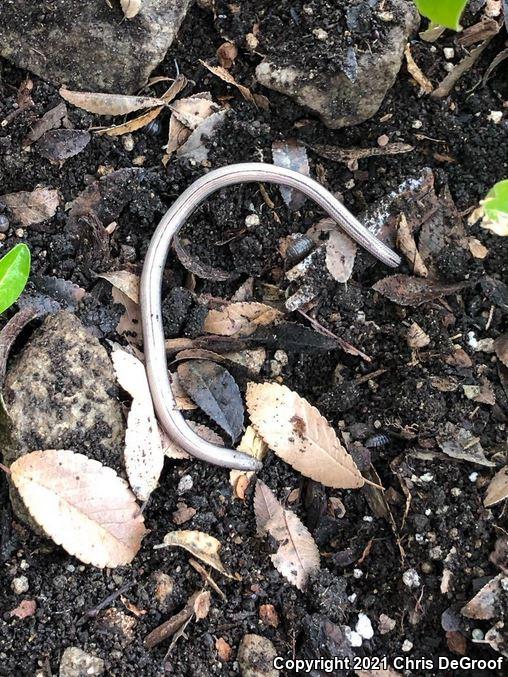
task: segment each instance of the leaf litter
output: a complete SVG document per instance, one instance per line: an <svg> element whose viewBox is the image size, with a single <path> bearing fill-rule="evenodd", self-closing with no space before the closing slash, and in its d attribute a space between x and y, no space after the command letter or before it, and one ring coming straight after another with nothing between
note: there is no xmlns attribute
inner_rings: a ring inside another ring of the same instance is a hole
<svg viewBox="0 0 508 677"><path fill-rule="evenodd" d="M217 539L204 532L192 530L181 530L168 533L164 538L163 543L153 547L156 549L171 547L180 547L185 549L194 557L204 562L228 578L237 578L235 574L230 573L224 566L220 558L221 542Z"/></svg>

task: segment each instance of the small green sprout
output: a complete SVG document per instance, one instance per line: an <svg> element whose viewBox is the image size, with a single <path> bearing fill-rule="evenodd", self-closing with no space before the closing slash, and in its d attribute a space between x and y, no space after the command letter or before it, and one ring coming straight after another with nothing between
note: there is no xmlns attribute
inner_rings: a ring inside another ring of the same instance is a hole
<svg viewBox="0 0 508 677"><path fill-rule="evenodd" d="M482 226L499 235L508 236L508 178L499 182L490 190L485 199L481 203L483 214Z"/></svg>
<svg viewBox="0 0 508 677"><path fill-rule="evenodd" d="M2 313L14 304L24 290L29 276L31 259L30 250L26 244L20 243L13 248L0 259L0 313Z"/></svg>
<svg viewBox="0 0 508 677"><path fill-rule="evenodd" d="M461 30L460 21L461 16L467 4L468 0L415 0L415 4L422 15L430 19L433 24L437 24L456 31Z"/></svg>

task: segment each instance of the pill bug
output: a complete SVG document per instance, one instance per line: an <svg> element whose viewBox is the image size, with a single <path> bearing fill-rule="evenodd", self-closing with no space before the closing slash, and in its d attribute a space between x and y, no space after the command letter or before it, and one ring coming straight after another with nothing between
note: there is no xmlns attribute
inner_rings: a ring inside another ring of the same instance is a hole
<svg viewBox="0 0 508 677"><path fill-rule="evenodd" d="M305 235L295 235L294 238L287 248L286 253L286 259L289 265L295 265L306 257L314 248L314 241L309 237Z"/></svg>
<svg viewBox="0 0 508 677"><path fill-rule="evenodd" d="M379 433L368 438L365 443L365 447L374 449L383 447L389 444L391 440L390 436L384 433Z"/></svg>
<svg viewBox="0 0 508 677"><path fill-rule="evenodd" d="M155 119L149 123L146 127L146 132L151 135L154 136L158 136L160 133L162 128L161 123L158 119Z"/></svg>

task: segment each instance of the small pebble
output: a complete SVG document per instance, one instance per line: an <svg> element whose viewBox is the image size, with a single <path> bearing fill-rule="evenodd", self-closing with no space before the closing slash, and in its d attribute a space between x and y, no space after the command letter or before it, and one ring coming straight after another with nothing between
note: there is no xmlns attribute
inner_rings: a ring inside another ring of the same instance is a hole
<svg viewBox="0 0 508 677"><path fill-rule="evenodd" d="M363 521L371 523L372 521L373 523L373 517L371 516L367 516L367 515L363 517Z"/></svg>
<svg viewBox="0 0 508 677"><path fill-rule="evenodd" d="M394 15L392 12L388 11L382 11L377 14L377 15L380 20L384 22L392 22L394 19Z"/></svg>
<svg viewBox="0 0 508 677"><path fill-rule="evenodd" d="M19 238L23 238L25 234L25 231L21 228L19 228L15 230L15 235Z"/></svg>
<svg viewBox="0 0 508 677"><path fill-rule="evenodd" d="M484 638L484 634L482 630L478 628L474 628L472 632L472 639L475 641L482 641Z"/></svg>
<svg viewBox="0 0 508 677"><path fill-rule="evenodd" d="M417 129L421 129L423 126L423 122L420 120L414 120L412 124L412 128Z"/></svg>
<svg viewBox="0 0 508 677"><path fill-rule="evenodd" d="M478 472L473 472L469 475L469 479L472 483L476 482L476 481L478 477Z"/></svg>
<svg viewBox="0 0 508 677"><path fill-rule="evenodd" d="M15 594L20 595L28 591L29 587L29 582L27 576L20 576L13 579L11 583L11 588Z"/></svg>
<svg viewBox="0 0 508 677"><path fill-rule="evenodd" d="M384 147L388 145L389 141L389 137L385 134L382 135L377 138L377 142L380 147Z"/></svg>
<svg viewBox="0 0 508 677"><path fill-rule="evenodd" d="M352 647L358 647L362 646L363 640L361 636L358 632L351 630L350 626L345 626L344 631L347 639Z"/></svg>
<svg viewBox="0 0 508 677"><path fill-rule="evenodd" d="M356 601L357 597L357 593L352 593L352 594L348 596L348 600L353 604Z"/></svg>
<svg viewBox="0 0 508 677"><path fill-rule="evenodd" d="M453 487L450 492L453 497L457 497L461 495L462 492L460 488L456 487Z"/></svg>
<svg viewBox="0 0 508 677"><path fill-rule="evenodd" d="M355 629L360 636L365 639L370 639L373 637L374 633L371 622L369 618L366 614L360 613L358 616L358 620Z"/></svg>
<svg viewBox="0 0 508 677"><path fill-rule="evenodd" d="M363 576L363 572L361 569L355 568L353 571L353 575L355 579L359 579Z"/></svg>
<svg viewBox="0 0 508 677"><path fill-rule="evenodd" d="M431 562L423 562L421 566L422 572L425 574L429 574L433 572L434 568L434 567Z"/></svg>
<svg viewBox="0 0 508 677"><path fill-rule="evenodd" d="M409 588L416 588L420 586L420 579L419 575L415 569L411 568L403 573L402 579L404 584Z"/></svg>
<svg viewBox="0 0 508 677"><path fill-rule="evenodd" d="M134 140L131 134L126 134L123 138L122 142L125 150L129 152L133 150L134 148Z"/></svg>
<svg viewBox="0 0 508 677"><path fill-rule="evenodd" d="M423 482L424 482L428 483L432 481L434 477L430 472L427 472L420 476L420 480Z"/></svg>
<svg viewBox="0 0 508 677"><path fill-rule="evenodd" d="M472 331L471 331L467 333L467 342L469 346L474 349L475 351L478 345L478 340L477 340L474 332Z"/></svg>
<svg viewBox="0 0 508 677"><path fill-rule="evenodd" d="M288 356L286 352L282 350L277 350L274 354L274 359L282 365L285 366L288 364L288 360L289 360Z"/></svg>
<svg viewBox="0 0 508 677"><path fill-rule="evenodd" d="M448 72L451 72L453 69L454 71L454 64L450 62L446 62L444 65L444 69Z"/></svg>
<svg viewBox="0 0 508 677"><path fill-rule="evenodd" d="M429 555L432 560L439 560L443 559L443 551L440 545L434 547L429 550Z"/></svg>
<svg viewBox="0 0 508 677"><path fill-rule="evenodd" d="M402 647L402 651L407 653L408 652L413 648L413 643L410 641L406 639L403 643L401 649Z"/></svg>
<svg viewBox="0 0 508 677"><path fill-rule="evenodd" d="M314 36L319 40L322 41L326 41L328 38L328 32L321 28L317 28L312 31Z"/></svg>
<svg viewBox="0 0 508 677"><path fill-rule="evenodd" d="M495 124L499 124L501 121L503 117L503 112L501 111L490 111L489 115L487 117L488 120L493 122Z"/></svg>
<svg viewBox="0 0 508 677"><path fill-rule="evenodd" d="M455 51L453 47L446 47L443 49L443 53L446 59L448 60L453 59L455 55Z"/></svg>
<svg viewBox="0 0 508 677"><path fill-rule="evenodd" d="M245 225L248 229L256 227L260 225L260 219L258 215L256 214L249 214L245 219Z"/></svg>
<svg viewBox="0 0 508 677"><path fill-rule="evenodd" d="M193 477L187 474L182 476L178 484L177 489L177 494L181 495L191 490L193 486Z"/></svg>
<svg viewBox="0 0 508 677"><path fill-rule="evenodd" d="M9 219L3 214L1 215L0 216L0 233L4 233L8 231L10 226Z"/></svg>

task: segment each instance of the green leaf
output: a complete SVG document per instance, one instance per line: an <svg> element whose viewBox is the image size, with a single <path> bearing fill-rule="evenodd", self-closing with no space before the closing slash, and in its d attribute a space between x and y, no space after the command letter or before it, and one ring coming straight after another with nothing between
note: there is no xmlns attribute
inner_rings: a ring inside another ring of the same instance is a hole
<svg viewBox="0 0 508 677"><path fill-rule="evenodd" d="M22 243L17 245L4 256L0 260L0 313L2 313L12 305L18 298L24 289L28 279L30 271L30 264L31 260L30 251L27 245Z"/></svg>
<svg viewBox="0 0 508 677"><path fill-rule="evenodd" d="M482 225L499 235L503 235L508 236L508 178L499 182L490 190L482 204L484 215Z"/></svg>
<svg viewBox="0 0 508 677"><path fill-rule="evenodd" d="M438 24L457 31L461 29L460 23L460 19L468 0L415 0L415 4L422 15L430 19L433 23Z"/></svg>

